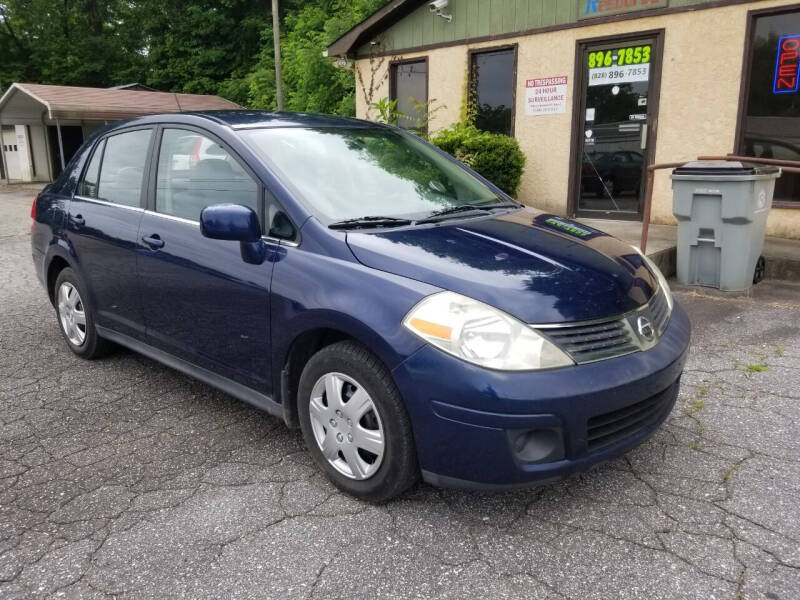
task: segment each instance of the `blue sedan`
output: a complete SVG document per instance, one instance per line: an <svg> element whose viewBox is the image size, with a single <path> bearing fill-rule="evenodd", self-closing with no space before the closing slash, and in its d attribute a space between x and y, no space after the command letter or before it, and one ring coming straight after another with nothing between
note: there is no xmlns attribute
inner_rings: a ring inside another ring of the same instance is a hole
<svg viewBox="0 0 800 600"><path fill-rule="evenodd" d="M357 120L298 114L235 111L141 117L109 126L85 143L58 179L43 190L33 204L32 254L36 271L50 298L67 345L76 355L93 360L122 345L216 387L299 428L316 463L339 488L375 503L397 496L421 478L435 485L500 489L558 480L621 454L641 443L666 419L676 399L690 336L689 322L657 267L641 252L598 230L562 217L531 211L448 155L400 129Z"/></svg>

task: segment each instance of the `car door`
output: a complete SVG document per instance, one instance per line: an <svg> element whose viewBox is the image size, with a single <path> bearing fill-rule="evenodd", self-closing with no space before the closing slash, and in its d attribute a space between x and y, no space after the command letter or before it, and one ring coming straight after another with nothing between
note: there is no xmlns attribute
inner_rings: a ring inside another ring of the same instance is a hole
<svg viewBox="0 0 800 600"><path fill-rule="evenodd" d="M143 215L139 232L138 269L148 340L155 347L268 395L272 393L269 348L269 288L273 263L268 260L259 265L248 264L242 258L239 242L216 240L203 237L199 225L200 211L207 206L220 203L248 205L261 215L263 189L252 174L221 141L200 130L166 126L161 131L158 151L154 154L148 208ZM187 156L187 148L194 151Z"/></svg>
<svg viewBox="0 0 800 600"><path fill-rule="evenodd" d="M100 140L95 147L69 206L66 232L76 259L79 275L83 278L94 307L96 324L139 339L145 336L136 271L136 252L139 226L143 213L143 182L154 132L153 128L140 128L111 134Z"/></svg>

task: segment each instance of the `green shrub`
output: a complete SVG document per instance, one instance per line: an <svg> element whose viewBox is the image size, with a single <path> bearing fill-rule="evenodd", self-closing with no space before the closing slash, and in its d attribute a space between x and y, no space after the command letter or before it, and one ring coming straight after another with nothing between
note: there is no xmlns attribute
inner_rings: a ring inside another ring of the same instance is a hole
<svg viewBox="0 0 800 600"><path fill-rule="evenodd" d="M524 169L525 157L516 139L505 135L481 131L471 125L459 124L436 134L430 141L441 149L457 158L513 197L517 194Z"/></svg>

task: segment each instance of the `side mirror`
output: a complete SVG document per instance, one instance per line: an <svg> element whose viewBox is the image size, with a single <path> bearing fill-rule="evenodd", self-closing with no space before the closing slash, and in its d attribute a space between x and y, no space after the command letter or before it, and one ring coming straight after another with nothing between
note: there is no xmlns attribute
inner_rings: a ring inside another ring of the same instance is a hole
<svg viewBox="0 0 800 600"><path fill-rule="evenodd" d="M200 225L202 235L211 239L234 241L240 242L241 257L244 262L257 265L263 263L266 257L266 247L261 239L262 234L260 224L256 213L250 208L242 205L230 204L216 204L202 209L200 216Z"/></svg>
<svg viewBox="0 0 800 600"><path fill-rule="evenodd" d="M200 218L201 232L203 236L213 239L236 241L247 243L259 242L262 234L257 215L251 208L242 205L230 204L216 204L205 208L201 211Z"/></svg>

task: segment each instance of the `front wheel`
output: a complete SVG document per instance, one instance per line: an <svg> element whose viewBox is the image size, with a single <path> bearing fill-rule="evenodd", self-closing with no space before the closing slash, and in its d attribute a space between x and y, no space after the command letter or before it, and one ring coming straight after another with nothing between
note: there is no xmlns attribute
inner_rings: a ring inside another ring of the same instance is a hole
<svg viewBox="0 0 800 600"><path fill-rule="evenodd" d="M382 502L401 494L418 479L418 469L410 424L403 402L390 374L380 360L358 343L347 341L325 347L311 358L303 370L298 387L298 407L302 432L306 443L315 461L337 487L357 497L374 502Z"/></svg>

